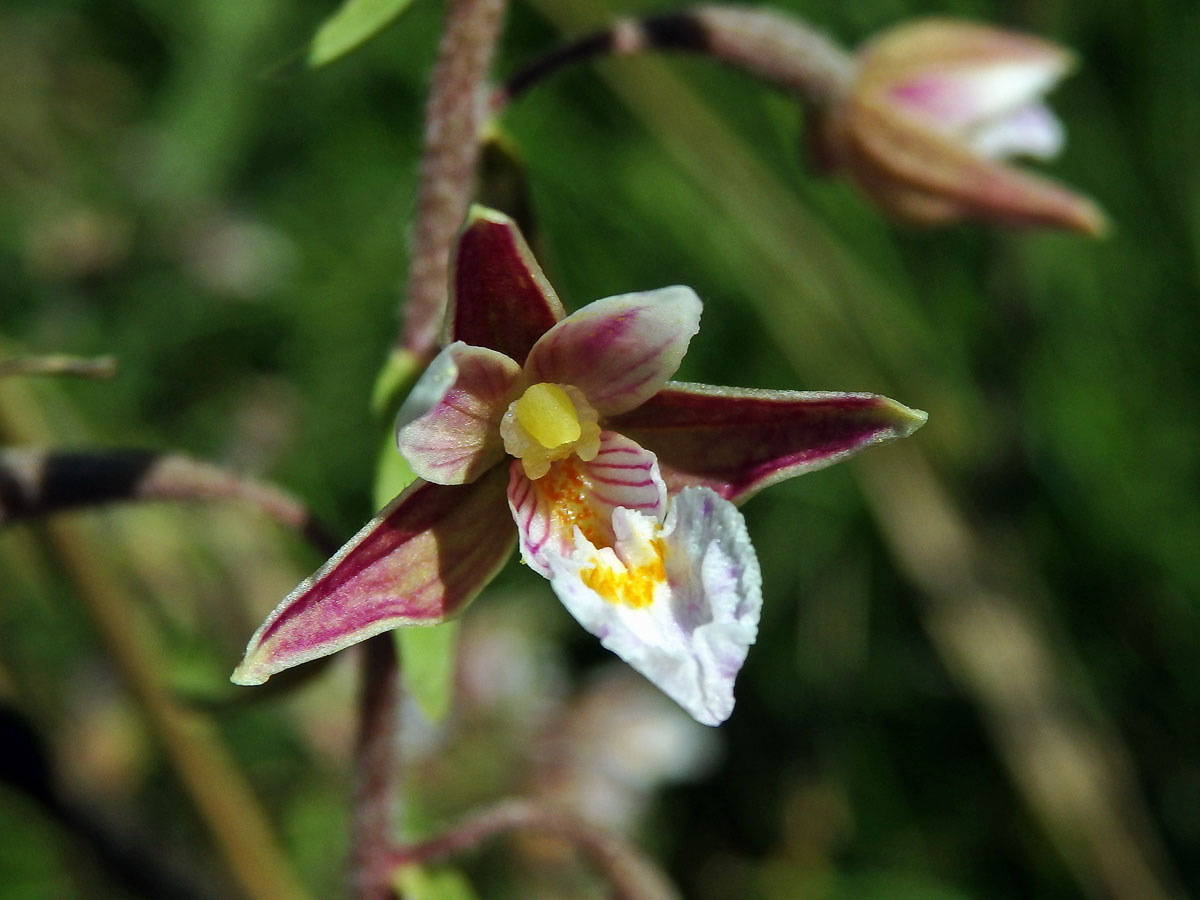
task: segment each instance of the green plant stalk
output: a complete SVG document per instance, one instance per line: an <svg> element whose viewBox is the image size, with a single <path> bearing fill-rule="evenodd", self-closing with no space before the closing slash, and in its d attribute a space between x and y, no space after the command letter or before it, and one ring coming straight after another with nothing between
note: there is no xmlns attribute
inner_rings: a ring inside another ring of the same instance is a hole
<svg viewBox="0 0 1200 900"><path fill-rule="evenodd" d="M250 900L303 900L307 897L277 841L250 786L233 759L214 724L208 718L177 703L168 691L162 654L148 629L139 626L137 612L96 554L87 552L91 542L83 524L60 518L47 523L48 534L122 679L140 706L242 895Z"/></svg>
<svg viewBox="0 0 1200 900"><path fill-rule="evenodd" d="M140 708L242 896L250 900L307 900L307 895L286 858L257 799L210 718L177 702L169 690L163 653L101 554L91 551L95 543L87 522L63 517L47 520L47 533L71 580L77 585L79 597L108 654ZM49 443L57 436L46 411L54 406L54 396L41 394L25 382L5 383L0 395L0 436L15 443Z"/></svg>

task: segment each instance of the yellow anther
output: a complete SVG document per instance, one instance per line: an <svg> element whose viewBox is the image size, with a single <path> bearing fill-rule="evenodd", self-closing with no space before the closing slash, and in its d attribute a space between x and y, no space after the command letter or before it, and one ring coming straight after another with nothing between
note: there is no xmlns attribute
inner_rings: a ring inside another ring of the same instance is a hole
<svg viewBox="0 0 1200 900"><path fill-rule="evenodd" d="M513 406L517 420L528 435L548 450L580 439L581 427L575 407L565 391L556 384L540 383L530 386Z"/></svg>

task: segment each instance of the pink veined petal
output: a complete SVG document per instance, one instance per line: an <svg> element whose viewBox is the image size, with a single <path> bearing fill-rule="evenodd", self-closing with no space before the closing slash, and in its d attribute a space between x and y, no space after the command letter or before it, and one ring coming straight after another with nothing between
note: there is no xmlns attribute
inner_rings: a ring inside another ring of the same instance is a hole
<svg viewBox="0 0 1200 900"><path fill-rule="evenodd" d="M519 534L522 558L533 569L546 577L550 574L544 555L549 547L565 554L574 543L574 532L577 527L595 546L610 546L613 540L612 511L620 506L635 510L660 521L666 509L667 493L654 456L623 435L603 430L600 436L600 448L594 460L584 462L574 455L554 463L547 474L535 481L526 476L519 460L511 463L508 493L509 506Z"/></svg>
<svg viewBox="0 0 1200 900"><path fill-rule="evenodd" d="M397 446L418 477L439 484L461 484L471 481L503 458L504 450L499 431L499 424L520 376L520 368L512 359L496 351L457 342L448 346L436 357L411 393L397 419Z"/></svg>
<svg viewBox="0 0 1200 900"><path fill-rule="evenodd" d="M613 415L635 408L656 393L677 370L691 339L699 329L701 301L689 287L675 286L647 292L610 297L588 304L551 328L534 346L524 367L529 383L548 382L575 385L601 415Z"/></svg>
<svg viewBox="0 0 1200 900"><path fill-rule="evenodd" d="M615 512L616 558L644 560L646 552L659 552L662 566L623 567L612 555L597 553L581 539L568 555L548 552L552 587L570 613L607 648L629 663L704 725L716 725L728 718L734 708L733 683L756 636L762 601L760 570L742 518L737 508L706 488L688 488L672 499L666 520L655 542L644 518L624 508ZM638 603L623 602L621 588L612 589L622 576L641 581L628 595L639 599ZM651 586L653 602L641 603Z"/></svg>
<svg viewBox="0 0 1200 900"><path fill-rule="evenodd" d="M561 303L533 256L515 223L508 217L496 211L477 206L472 208L466 225L458 240L451 270L455 275L448 321L448 339L493 349L523 363L536 340L564 316Z"/></svg>
<svg viewBox="0 0 1200 900"><path fill-rule="evenodd" d="M766 486L829 465L871 445L906 436L925 423L926 414L874 394L774 391L720 387L673 382L639 408L611 419L609 424L655 454L671 495L688 485L705 485L726 499L739 503Z"/></svg>
<svg viewBox="0 0 1200 900"><path fill-rule="evenodd" d="M279 671L324 656L398 626L438 624L460 613L502 566L512 551L513 533L503 498L506 472L498 467L473 483L465 486L440 486L418 481L409 487L274 610L250 640L244 658L230 679L239 684L260 684Z"/></svg>

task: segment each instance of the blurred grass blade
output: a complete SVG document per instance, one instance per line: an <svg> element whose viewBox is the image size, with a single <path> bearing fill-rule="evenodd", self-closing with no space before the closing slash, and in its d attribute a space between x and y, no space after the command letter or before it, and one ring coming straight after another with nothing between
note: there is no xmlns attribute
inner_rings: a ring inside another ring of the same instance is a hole
<svg viewBox="0 0 1200 900"><path fill-rule="evenodd" d="M377 35L401 15L414 0L345 0L338 10L323 22L314 36L309 49L308 66L315 68L325 65L345 55Z"/></svg>

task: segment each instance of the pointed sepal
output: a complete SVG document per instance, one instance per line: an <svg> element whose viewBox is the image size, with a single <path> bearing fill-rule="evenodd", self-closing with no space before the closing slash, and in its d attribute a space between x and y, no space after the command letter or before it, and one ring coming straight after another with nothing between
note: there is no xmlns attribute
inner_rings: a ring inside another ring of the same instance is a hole
<svg viewBox="0 0 1200 900"><path fill-rule="evenodd" d="M910 435L926 421L926 414L876 394L755 390L673 382L637 409L611 419L609 424L655 455L669 491L673 494L690 485L705 485L727 500L741 502L765 486L836 463L868 446Z"/></svg>
<svg viewBox="0 0 1200 900"><path fill-rule="evenodd" d="M239 684L261 684L278 671L327 655L397 626L438 624L460 613L502 566L512 551L514 536L504 495L507 478L505 467L498 466L469 485L447 486L418 481L410 486L315 573L286 597L251 638L243 659L230 679Z"/></svg>
<svg viewBox="0 0 1200 900"><path fill-rule="evenodd" d="M447 326L446 342L456 341L497 351L522 364L536 341L565 315L562 304L540 268L514 221L501 213L476 205L471 211L457 243L451 270L454 276Z"/></svg>

